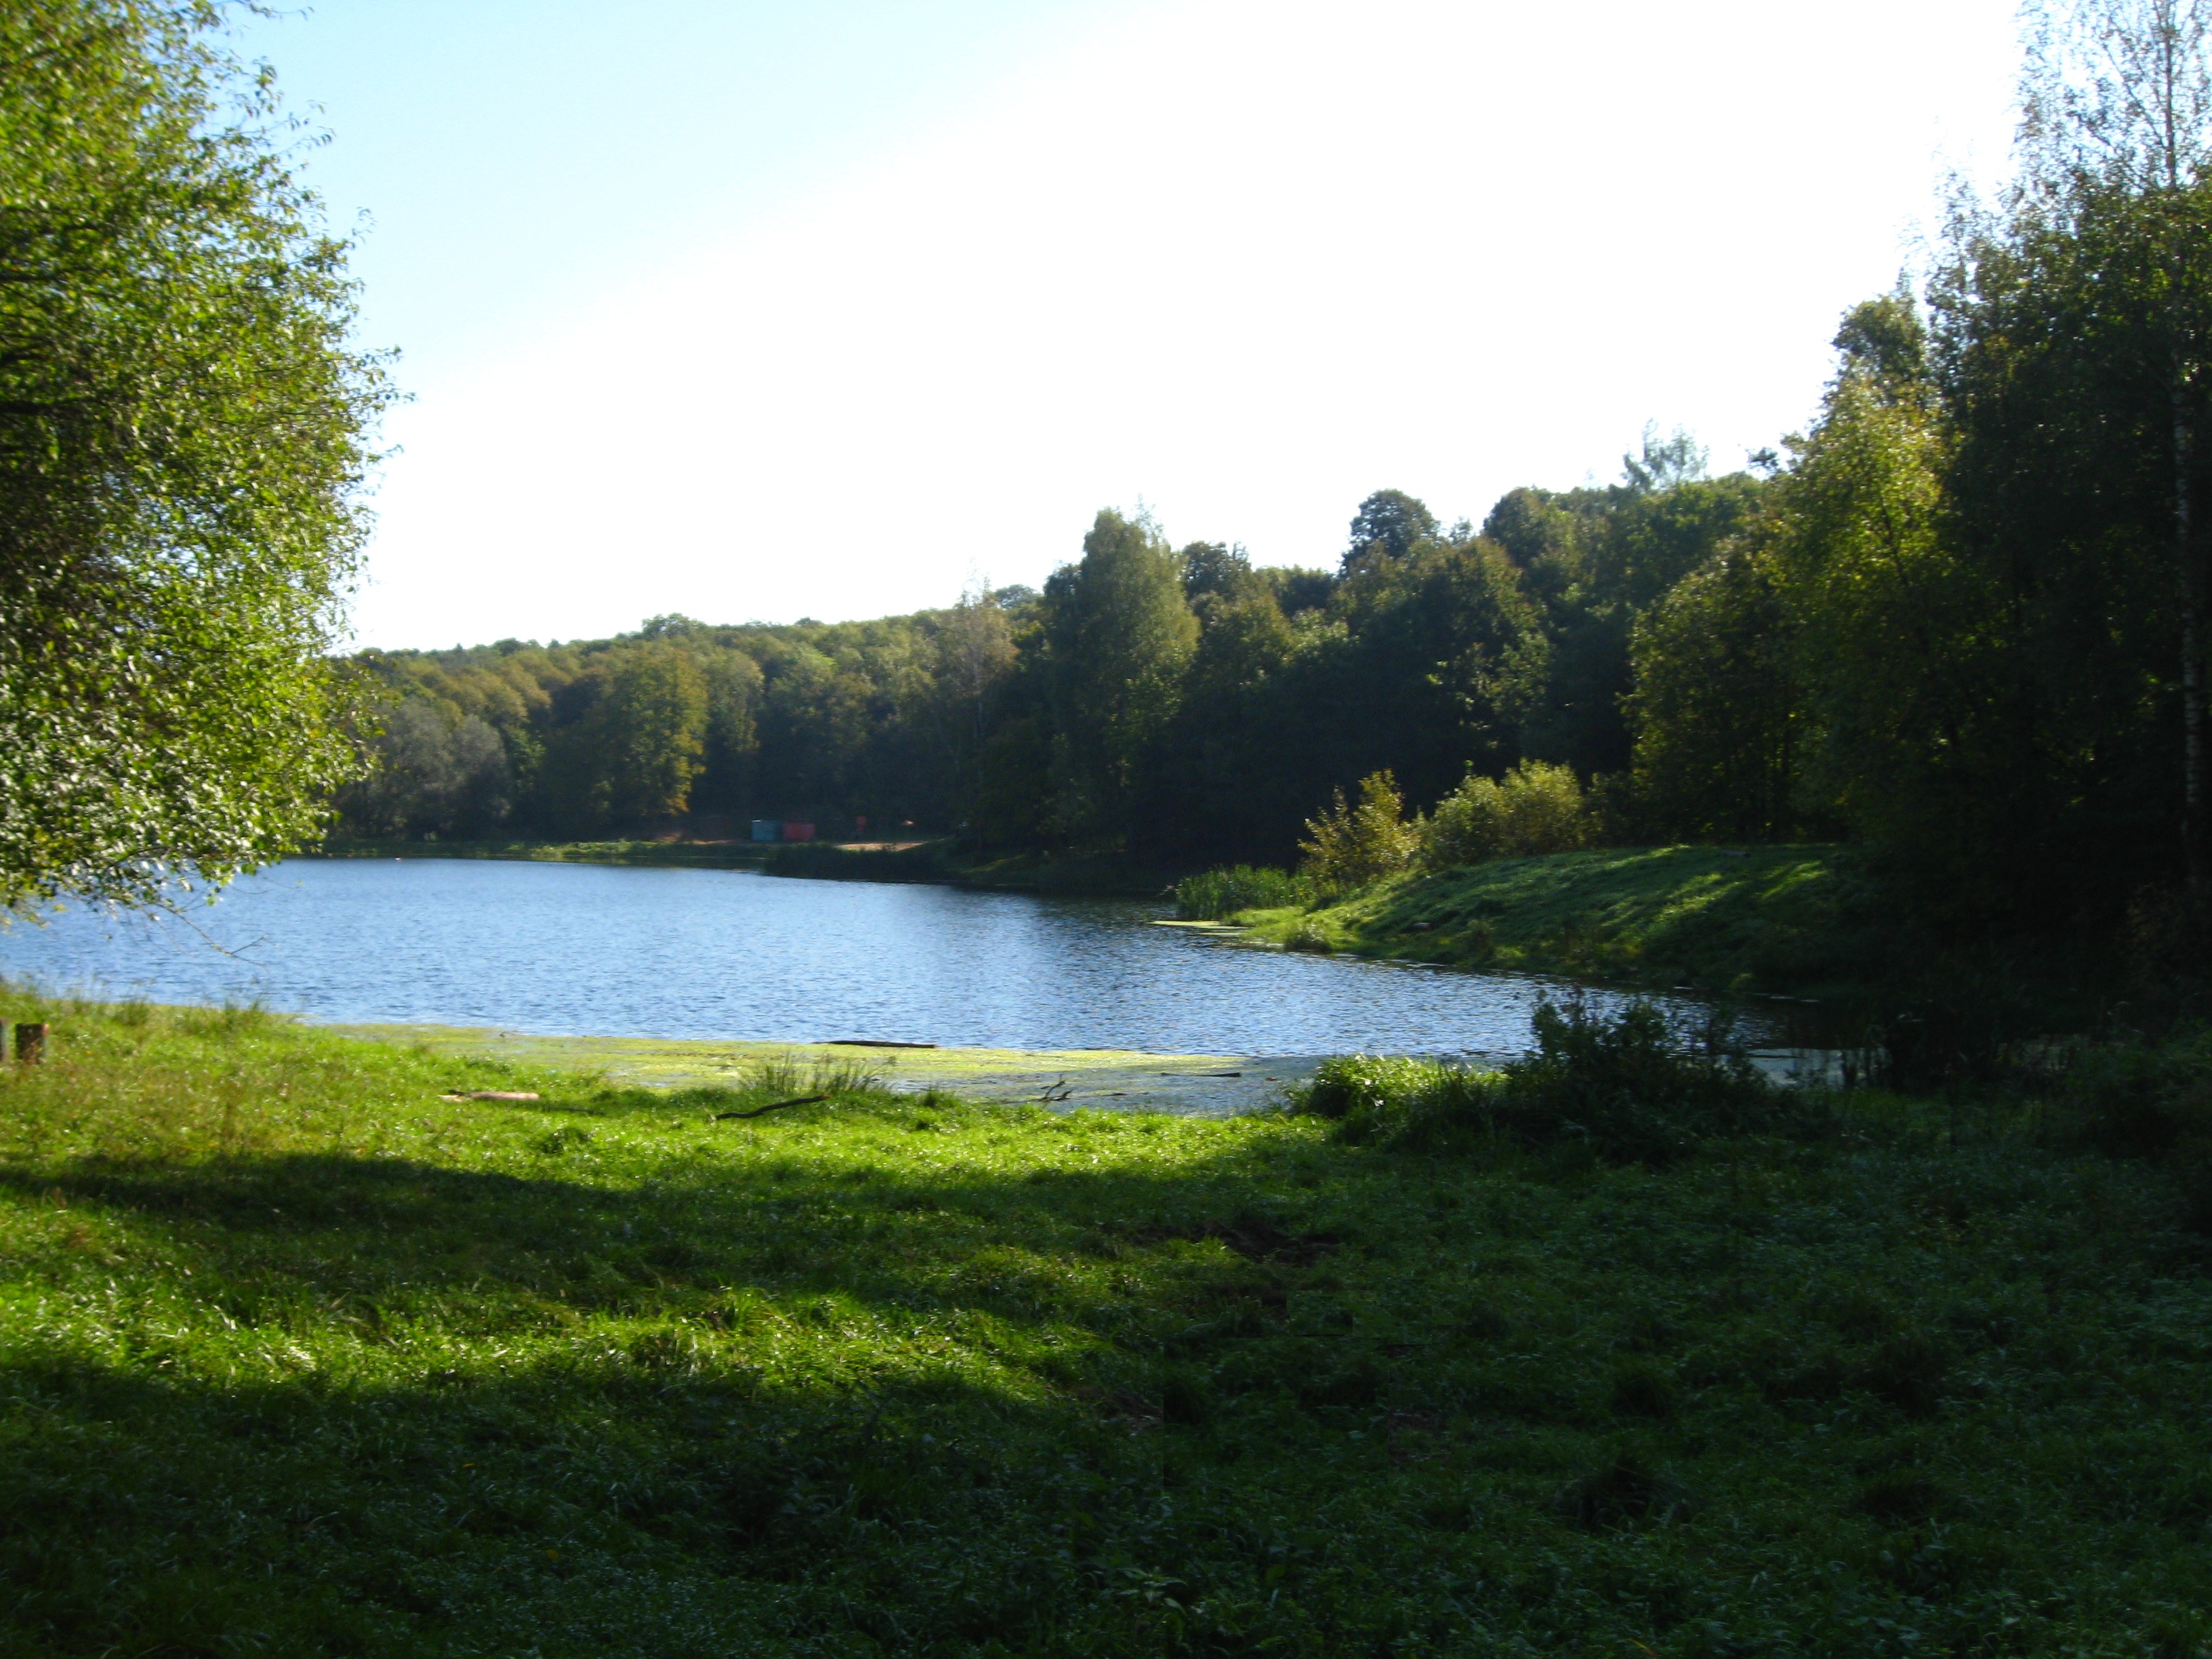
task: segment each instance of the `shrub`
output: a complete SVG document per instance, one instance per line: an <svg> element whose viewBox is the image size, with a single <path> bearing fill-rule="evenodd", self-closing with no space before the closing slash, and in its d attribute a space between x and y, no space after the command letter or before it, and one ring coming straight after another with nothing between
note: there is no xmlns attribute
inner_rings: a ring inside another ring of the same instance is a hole
<svg viewBox="0 0 2212 1659"><path fill-rule="evenodd" d="M1335 1120L1339 1139L1352 1142L1374 1141L1394 1143L1406 1139L1413 1118L1434 1115L1433 1102L1462 1079L1487 1076L1436 1060L1407 1057L1357 1054L1324 1060L1295 1104L1297 1110Z"/></svg>
<svg viewBox="0 0 2212 1659"><path fill-rule="evenodd" d="M1676 1034L1658 1006L1639 999L1609 1018L1591 1013L1583 1003L1540 1004L1534 1018L1538 1050L1505 1066L1505 1112L1520 1136L1534 1142L1583 1138L1603 1156L1620 1160L1660 1160L1684 1151L1700 1138L1747 1133L1778 1124L1780 1100L1726 1030L1715 1026L1693 1037Z"/></svg>
<svg viewBox="0 0 2212 1659"><path fill-rule="evenodd" d="M1358 784L1358 805L1348 807L1341 790L1336 792L1332 810L1306 824L1309 840L1299 844L1304 857L1301 872L1318 894L1329 895L1350 891L1405 870L1411 865L1422 842L1421 824L1404 821L1403 800L1390 771L1371 773Z"/></svg>
<svg viewBox="0 0 2212 1659"><path fill-rule="evenodd" d="M1211 870L1183 879L1173 890L1179 918L1188 921L1216 921L1249 909L1285 908L1308 902L1314 895L1310 883L1296 873L1267 867L1243 866Z"/></svg>
<svg viewBox="0 0 2212 1659"><path fill-rule="evenodd" d="M2079 1055L2068 1071L2059 1095L2061 1120L2073 1136L2104 1152L2125 1155L2169 1155L2190 1143L2212 1140L2212 1033L2196 1032L2162 1046L2132 1042L2092 1049Z"/></svg>
<svg viewBox="0 0 2212 1659"><path fill-rule="evenodd" d="M1547 1001L1535 1012L1536 1051L1492 1072L1431 1060L1357 1055L1324 1061L1294 1108L1337 1120L1339 1139L1431 1151L1468 1151L1481 1146L1516 1145L1534 1149L1573 1142L1610 1161L1664 1162L1705 1139L1803 1126L1807 1103L1793 1101L1764 1081L1726 1032L1717 1028L1687 1038L1674 1032L1657 1006L1638 1000L1609 1018L1590 1013L1579 1001L1561 1007Z"/></svg>
<svg viewBox="0 0 2212 1659"><path fill-rule="evenodd" d="M2162 1046L2134 1042L2090 1050L2076 1057L2061 1085L2057 1116L2063 1136L2114 1155L2155 1157L2166 1166L2178 1187L2183 1224L2197 1232L2212 1234L2212 1031L2186 1032Z"/></svg>
<svg viewBox="0 0 2212 1659"><path fill-rule="evenodd" d="M1572 850L1590 842L1592 816L1571 767L1525 760L1498 780L1473 775L1439 804L1424 831L1422 861L1433 869L1475 864L1498 858L1529 856Z"/></svg>

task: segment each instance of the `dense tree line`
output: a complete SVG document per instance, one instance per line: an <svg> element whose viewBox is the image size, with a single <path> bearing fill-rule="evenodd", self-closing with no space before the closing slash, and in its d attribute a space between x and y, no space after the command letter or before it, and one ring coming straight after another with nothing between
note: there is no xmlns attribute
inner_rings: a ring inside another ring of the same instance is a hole
<svg viewBox="0 0 2212 1659"><path fill-rule="evenodd" d="M975 592L946 610L865 623L716 627L670 617L611 641L365 655L358 663L387 688L376 773L343 797L348 830L374 836L603 833L706 815L807 818L831 831L958 832L978 848L1109 846L1175 859L1292 857L1308 818L1340 787L1388 769L1421 804L1528 757L1564 760L1586 775L1625 777L1633 744L1626 710L1635 620L1742 526L1767 486L1747 474L1710 481L1686 438L1648 441L1618 487L1508 495L1482 528L1441 526L1420 501L1384 490L1361 504L1334 569L1255 567L1239 550L1206 543L1173 547L1151 523L1108 510L1043 590Z"/></svg>

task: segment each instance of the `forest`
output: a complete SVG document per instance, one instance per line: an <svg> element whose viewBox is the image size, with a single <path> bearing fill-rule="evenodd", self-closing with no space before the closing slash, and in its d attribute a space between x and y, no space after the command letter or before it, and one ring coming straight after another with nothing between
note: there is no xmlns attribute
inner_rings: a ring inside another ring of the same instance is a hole
<svg viewBox="0 0 2212 1659"><path fill-rule="evenodd" d="M1648 434L1613 486L1509 491L1480 523L1442 524L1420 500L1385 489L1362 501L1330 568L1255 567L1237 547L1172 544L1151 523L1107 510L1043 589L975 590L946 609L860 623L719 626L666 616L614 640L360 655L357 667L384 687L376 771L342 796L344 833L364 837L571 836L686 824L722 835L750 816L808 818L835 836L955 835L974 849L1109 847L1164 862L1289 861L1337 794L1383 772L1417 811L1534 761L1571 770L1589 837L1614 842L1863 840L1963 908L2002 908L2025 880L2104 911L2185 874L2183 653L2155 374L2135 385L2058 332L2083 225L1992 230L1945 284L1870 299L1844 318L1822 417L1809 433L1719 477L1689 435Z"/></svg>
<svg viewBox="0 0 2212 1659"><path fill-rule="evenodd" d="M1482 525L1441 525L1423 501L1386 489L1361 502L1346 547L1327 569L1254 566L1240 549L1200 542L1174 547L1151 522L1107 510L1043 589L976 590L946 609L859 623L716 626L667 616L615 640L362 656L359 665L396 694L381 712L380 768L344 798L348 829L368 836L573 835L708 814L810 818L836 832L957 833L979 848L1109 846L1163 859L1285 859L1332 790L1384 769L1425 802L1527 757L1559 761L1620 793L1635 763L1636 620L1753 522L1771 481L1744 473L1709 480L1691 438L1648 439L1618 487L1509 494Z"/></svg>

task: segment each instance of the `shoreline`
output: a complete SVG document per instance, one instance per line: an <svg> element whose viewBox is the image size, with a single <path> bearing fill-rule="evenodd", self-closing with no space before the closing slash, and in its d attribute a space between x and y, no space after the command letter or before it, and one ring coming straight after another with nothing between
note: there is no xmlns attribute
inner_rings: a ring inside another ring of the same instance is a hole
<svg viewBox="0 0 2212 1659"><path fill-rule="evenodd" d="M1185 870L1133 863L1115 854L1013 853L986 857L961 857L941 837L917 842L848 843L629 839L561 842L528 839L434 842L330 841L287 856L302 859L359 860L447 859L746 870L786 878L946 885L974 890L1018 891L1073 897L1160 898Z"/></svg>
<svg viewBox="0 0 2212 1659"><path fill-rule="evenodd" d="M1271 1108L1285 1091L1308 1080L1323 1056L1169 1054L1126 1049L1030 1050L978 1047L873 1047L856 1043L532 1035L489 1027L332 1022L313 1026L336 1036L410 1047L428 1054L599 1074L619 1086L668 1089L732 1085L765 1065L860 1066L880 1077L884 1087L897 1094L940 1090L983 1103L1042 1104L1060 1111L1093 1109L1210 1118L1237 1117Z"/></svg>

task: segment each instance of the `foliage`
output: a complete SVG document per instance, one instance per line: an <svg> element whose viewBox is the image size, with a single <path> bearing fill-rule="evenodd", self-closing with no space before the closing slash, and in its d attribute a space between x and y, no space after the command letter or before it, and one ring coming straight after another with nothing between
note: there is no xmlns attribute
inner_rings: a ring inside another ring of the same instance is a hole
<svg viewBox="0 0 2212 1659"><path fill-rule="evenodd" d="M1638 807L1662 833L1688 839L1760 842L1788 840L1804 821L1797 749L1804 719L1795 617L1784 599L1772 557L1763 548L1732 544L1680 581L1638 623L1632 647L1635 690L1626 702L1635 737L1633 769Z"/></svg>
<svg viewBox="0 0 2212 1659"><path fill-rule="evenodd" d="M1404 821L1403 801L1391 773L1383 770L1360 780L1358 805L1348 805L1340 789L1329 812L1307 823L1308 839L1300 844L1304 860L1298 873L1319 893L1328 894L1353 890L1408 868L1420 844L1420 826Z"/></svg>
<svg viewBox="0 0 2212 1659"><path fill-rule="evenodd" d="M1679 1032L1656 1004L1634 1000L1608 1017L1577 1000L1563 1006L1540 1001L1533 1021L1537 1049L1493 1071L1432 1060L1354 1056L1327 1060L1296 1104L1298 1110L1336 1120L1340 1138L1432 1152L1512 1145L1537 1150L1567 1141L1607 1161L1662 1163L1682 1158L1704 1141L1808 1123L1758 1074L1724 1027L1711 1024L1694 1036Z"/></svg>
<svg viewBox="0 0 2212 1659"><path fill-rule="evenodd" d="M1440 526L1426 504L1401 490L1387 489L1373 493L1362 502L1350 526L1349 545L1342 559L1346 571L1392 558L1402 558L1421 543L1435 539Z"/></svg>
<svg viewBox="0 0 2212 1659"><path fill-rule="evenodd" d="M2212 1601L2202 1531L2212 1475L2199 1419L2212 1375L2211 1319L2160 1165L2014 1139L1950 1143L1942 1111L1861 1097L1847 1138L1712 1141L1676 1166L1614 1168L1552 1154L1487 1161L1329 1144L1323 1120L1273 1115L1229 1121L973 1108L945 1098L862 1095L734 1123L707 1120L777 1096L623 1092L581 1078L349 1042L252 1013L42 1004L15 995L0 1013L55 1022L50 1063L0 1077L1 1644L22 1652L341 1651L366 1655L921 1652L1150 1659L1163 1652L1711 1653L2142 1653ZM441 1095L503 1087L539 1102L445 1101Z"/></svg>
<svg viewBox="0 0 2212 1659"><path fill-rule="evenodd" d="M336 803L344 823L367 836L403 839L480 836L496 826L507 813L510 776L507 753L495 730L477 715L464 714L454 723L445 710L426 697L403 697L384 714L375 743L376 769L340 792Z"/></svg>
<svg viewBox="0 0 2212 1659"><path fill-rule="evenodd" d="M1293 1111L1333 1120L1335 1137L1349 1144L1375 1144L1425 1151L1463 1149L1486 1138L1501 1080L1496 1071L1419 1057L1356 1054L1327 1058L1292 1102Z"/></svg>
<svg viewBox="0 0 2212 1659"><path fill-rule="evenodd" d="M1609 1159L1661 1161L1681 1156L1700 1139L1771 1129L1786 1120L1776 1091L1760 1078L1724 1025L1711 1024L1692 1036L1674 1030L1665 1012L1650 1001L1635 1000L1608 1018L1577 1000L1562 1006L1547 1000L1540 1003L1533 1019L1536 1051L1504 1065L1494 1121L1536 1145L1573 1138Z"/></svg>
<svg viewBox="0 0 2212 1659"><path fill-rule="evenodd" d="M1184 920L1200 921L1219 920L1249 909L1273 908L1304 903L1312 895L1309 882L1297 873L1272 868L1239 866L1207 871L1182 879L1175 885L1174 895L1178 916Z"/></svg>
<svg viewBox="0 0 2212 1659"><path fill-rule="evenodd" d="M706 678L690 656L662 641L645 643L590 679L591 704L574 731L592 770L587 789L598 819L631 822L684 811L700 766L709 711Z"/></svg>
<svg viewBox="0 0 2212 1659"><path fill-rule="evenodd" d="M1510 769L1501 781L1473 775L1455 791L1440 802L1423 829L1419 856L1424 866L1434 869L1478 864L1494 859L1527 857L1575 850L1590 839L1590 823L1579 783L1571 768L1526 760Z"/></svg>
<svg viewBox="0 0 2212 1659"><path fill-rule="evenodd" d="M0 907L67 894L130 903L155 903L182 874L217 884L287 849L321 827L328 793L356 769L343 729L346 685L328 665L365 524L356 501L370 460L363 438L387 398L378 364L349 348L352 300L342 245L322 233L315 204L289 174L269 88L210 43L218 9L100 0L42 0L0 10L0 571L9 592L0 625Z"/></svg>
<svg viewBox="0 0 2212 1659"><path fill-rule="evenodd" d="M1126 841L1137 827L1146 763L1175 715L1184 670L1195 649L1200 628L1182 592L1182 562L1149 525L1104 510L1085 538L1083 558L1048 580L1042 607L1044 661L1055 732L1053 755L1054 823L1071 839L1103 836Z"/></svg>
<svg viewBox="0 0 2212 1659"><path fill-rule="evenodd" d="M2196 1029L2157 1044L2138 1039L2091 1046L2075 1057L2067 1068L2057 1103L2060 1124L2105 1152L2165 1157L2187 1146L2199 1152L2212 1152L2212 1034Z"/></svg>

